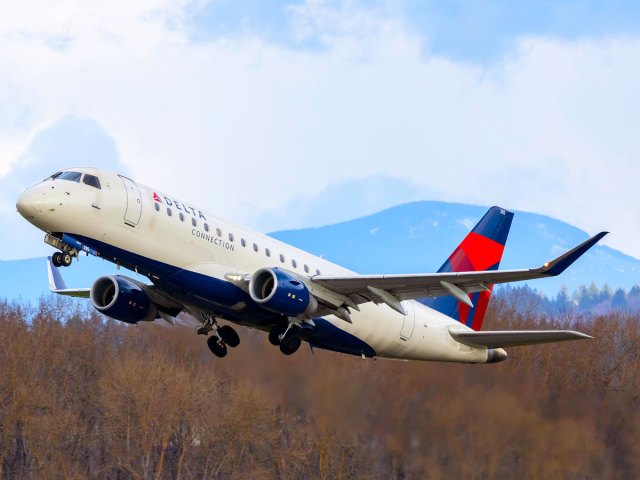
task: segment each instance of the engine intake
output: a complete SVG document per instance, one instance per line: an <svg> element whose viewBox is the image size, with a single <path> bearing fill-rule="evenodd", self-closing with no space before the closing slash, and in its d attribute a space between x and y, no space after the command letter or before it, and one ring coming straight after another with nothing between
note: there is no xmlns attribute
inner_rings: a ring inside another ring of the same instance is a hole
<svg viewBox="0 0 640 480"><path fill-rule="evenodd" d="M318 306L317 300L310 293L307 287L302 281L288 273L277 268L263 268L254 273L249 283L249 292L253 301L273 312L290 316L297 316L303 314L310 314L316 311Z"/></svg>
<svg viewBox="0 0 640 480"><path fill-rule="evenodd" d="M149 320L153 320L157 314L157 308L151 301L143 289L125 277L115 276L104 276L97 279L94 283L90 291L90 296L93 306L100 312L110 317L127 323L134 324L140 321Z"/></svg>

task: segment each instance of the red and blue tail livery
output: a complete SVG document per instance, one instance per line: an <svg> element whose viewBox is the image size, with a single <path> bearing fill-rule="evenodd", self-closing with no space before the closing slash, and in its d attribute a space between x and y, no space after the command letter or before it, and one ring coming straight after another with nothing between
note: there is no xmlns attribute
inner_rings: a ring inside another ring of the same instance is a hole
<svg viewBox="0 0 640 480"><path fill-rule="evenodd" d="M486 213L474 228L454 251L438 271L439 273L450 272L464 272L497 270L500 264L513 217L513 213L501 208L493 206ZM456 319L474 330L480 330L491 294L493 285L489 284L486 291L473 293L469 295L473 308L451 296L438 297L432 305L434 309Z"/></svg>

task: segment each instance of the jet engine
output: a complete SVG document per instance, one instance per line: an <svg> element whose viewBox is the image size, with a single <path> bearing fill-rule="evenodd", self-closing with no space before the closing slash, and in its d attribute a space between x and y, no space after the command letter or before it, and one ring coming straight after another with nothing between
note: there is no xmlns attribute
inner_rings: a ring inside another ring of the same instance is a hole
<svg viewBox="0 0 640 480"><path fill-rule="evenodd" d="M255 272L249 281L249 293L253 301L273 312L293 317L303 314L311 314L317 310L318 302L302 281L290 274L277 268L264 268Z"/></svg>
<svg viewBox="0 0 640 480"><path fill-rule="evenodd" d="M94 283L90 291L90 297L94 307L100 312L110 317L127 323L134 324L140 321L153 320L157 315L157 309L142 288L126 277L116 276L104 276L97 279Z"/></svg>

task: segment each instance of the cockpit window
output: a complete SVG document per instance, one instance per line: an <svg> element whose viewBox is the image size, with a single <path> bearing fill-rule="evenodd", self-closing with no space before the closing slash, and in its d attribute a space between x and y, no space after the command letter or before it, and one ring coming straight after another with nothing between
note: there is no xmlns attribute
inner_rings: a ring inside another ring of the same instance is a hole
<svg viewBox="0 0 640 480"><path fill-rule="evenodd" d="M64 172L61 171L59 171L49 177L46 178L45 181L50 180L56 179L58 177Z"/></svg>
<svg viewBox="0 0 640 480"><path fill-rule="evenodd" d="M80 182L81 174L82 173L76 172L72 172L68 171L70 172L63 172L52 178L62 180L67 180L76 182Z"/></svg>
<svg viewBox="0 0 640 480"><path fill-rule="evenodd" d="M88 174L84 174L83 180L83 183L94 187L98 189L101 189L100 181L99 180L96 176Z"/></svg>

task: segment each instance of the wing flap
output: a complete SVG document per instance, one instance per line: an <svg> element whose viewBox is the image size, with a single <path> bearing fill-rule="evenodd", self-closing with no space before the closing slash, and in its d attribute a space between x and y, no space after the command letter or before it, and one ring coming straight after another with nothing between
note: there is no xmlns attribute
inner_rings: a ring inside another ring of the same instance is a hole
<svg viewBox="0 0 640 480"><path fill-rule="evenodd" d="M580 332L569 330L560 330L538 331L450 331L451 336L456 340L464 344L475 347L502 348L566 341L586 339L592 339L593 337Z"/></svg>

